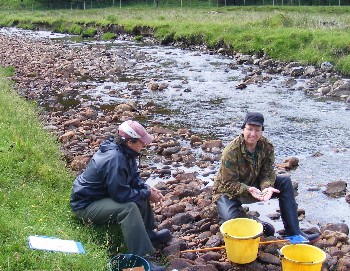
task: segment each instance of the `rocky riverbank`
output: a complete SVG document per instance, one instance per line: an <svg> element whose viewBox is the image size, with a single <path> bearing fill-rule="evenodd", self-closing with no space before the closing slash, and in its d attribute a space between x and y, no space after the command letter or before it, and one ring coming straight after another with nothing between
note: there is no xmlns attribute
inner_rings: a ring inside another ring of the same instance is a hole
<svg viewBox="0 0 350 271"><path fill-rule="evenodd" d="M193 133L187 127L175 130L163 127L161 122L155 118L151 119L157 109L157 105L151 102L142 102L143 93L165 90L168 86L153 78L128 84L127 89L118 91L111 89L110 96L126 98L128 102L116 104L112 110L106 110L97 104L91 104L83 94L87 90L96 88L95 81L116 82L126 69L132 69L131 52L120 55L104 46L94 46L87 44L77 47L71 47L64 43L56 43L49 40L29 37L0 35L0 66L15 66L14 86L20 95L35 102L44 109L41 115L45 128L53 132L61 143L67 164L74 170L78 172L82 170L99 145L108 135L116 132L119 123L128 119L149 120L149 131L155 136L155 141L148 150L147 165L142 166L142 177L157 176L165 181L156 185L164 192L166 200L162 208L154 206L160 228L167 228L172 231L174 238L166 247L159 247L159 251L168 257L170 270L281 270L281 262L276 250L284 245L278 243L260 246L257 260L247 265L239 265L228 262L224 250L209 251L205 253L179 253L183 250L220 246L224 244L219 228L215 207L211 201L211 187L204 181L198 178L192 167L206 168L214 172L223 146L221 140L206 140ZM243 88L250 84L258 84L269 78L269 74L285 74L293 77L285 82L292 85L296 82L293 78L307 77L311 78L309 86L305 92L320 96L324 95L337 97L349 103L350 84L332 71L332 67L326 63L320 67L303 67L295 63L283 63L262 57L234 54L237 63L228 68L235 69L241 64L249 65L250 73L235 87ZM350 246L348 242L349 227L344 224L327 224L320 227L304 229L313 232L322 232L322 239L315 244L327 253L327 257L322 270L337 270L344 271L350 269ZM279 172L285 172L297 165L297 158L287 160L275 169ZM279 219L278 210L270 216L274 219ZM299 210L300 220L306 215L304 210ZM147 61L147 57L140 56L137 61ZM226 54L232 53L223 49L216 52ZM213 54L203 48L201 54ZM251 215L258 216L257 212L251 211ZM160 168L153 165L162 164ZM189 169L186 173L182 168Z"/></svg>

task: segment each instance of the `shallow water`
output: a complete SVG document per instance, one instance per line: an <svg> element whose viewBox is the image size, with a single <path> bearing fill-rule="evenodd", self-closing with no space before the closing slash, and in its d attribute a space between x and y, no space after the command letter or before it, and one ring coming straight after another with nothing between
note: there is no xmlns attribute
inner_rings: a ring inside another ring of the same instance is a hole
<svg viewBox="0 0 350 271"><path fill-rule="evenodd" d="M274 143L276 152L276 162L280 163L290 156L300 158L299 167L291 172L292 180L299 183L299 194L297 198L300 208L306 209L306 217L302 225L320 225L330 222L344 222L350 225L350 207L343 198L332 199L321 193L327 183L342 180L350 182L350 157L349 153L350 143L350 112L344 102L317 98L304 94L307 80L299 80L292 88L286 86L285 81L289 78L277 75L269 75L270 81L249 85L244 90L236 89L236 85L249 73L251 66L237 65L238 69L231 69L230 64L236 64L232 58L202 53L170 47L149 46L138 43L123 41L116 41L110 46L100 42L90 42L96 46L117 50L119 55L124 57L123 67L130 67L124 70L117 83L107 82L95 82L96 87L80 95L86 99L86 104L93 104L101 108L112 108L117 104L125 101L119 95L111 96L111 89L120 93L127 92L128 84L153 79L160 83L165 82L170 86L164 91L147 91L138 102L143 104L150 100L154 101L159 109L152 117L171 127L190 128L193 132L209 138L221 138L225 144L240 132L240 125L247 111L259 111L265 115L265 135ZM264 219L266 214L273 212L278 208L277 201L273 200L267 203L250 205L250 209L259 211ZM61 38L71 46L83 46L88 43L75 43L62 36L42 31L40 37ZM204 170L192 168L188 171L199 171L199 178L205 178L211 181L213 174L201 174ZM156 178L151 178L147 181L152 184L161 181ZM212 173L217 170L219 164L214 164L214 169L207 169ZM312 157L317 152L323 153L318 157ZM277 228L281 226L281 222L274 222ZM78 97L73 97L72 106ZM312 189L319 186L320 190Z"/></svg>

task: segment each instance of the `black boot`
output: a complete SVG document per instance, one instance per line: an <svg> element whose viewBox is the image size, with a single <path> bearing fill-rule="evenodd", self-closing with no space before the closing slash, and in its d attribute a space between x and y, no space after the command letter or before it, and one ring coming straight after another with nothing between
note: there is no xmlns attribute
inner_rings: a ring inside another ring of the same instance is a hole
<svg viewBox="0 0 350 271"><path fill-rule="evenodd" d="M309 243L312 244L316 242L320 239L320 234L316 233L308 234L302 231L300 231L300 235L309 240Z"/></svg>
<svg viewBox="0 0 350 271"><path fill-rule="evenodd" d="M263 225L263 234L268 237L270 236L274 236L275 232L275 229L273 225L267 222L262 221L258 218L254 216L250 216L252 217L248 217L255 220Z"/></svg>
<svg viewBox="0 0 350 271"><path fill-rule="evenodd" d="M167 229L163 229L159 231L153 231L155 230L149 231L147 232L149 237L151 241L152 242L165 244L172 239L172 237L170 231Z"/></svg>
<svg viewBox="0 0 350 271"><path fill-rule="evenodd" d="M284 226L286 233L287 239L291 239L298 240L300 239L300 243L304 243L306 242L313 243L320 239L320 235L315 233L313 234L307 234L301 231L299 225L297 210L297 204L295 200L294 193L294 189L291 181L288 176L277 176L275 183L275 188L281 191L278 195L281 215Z"/></svg>

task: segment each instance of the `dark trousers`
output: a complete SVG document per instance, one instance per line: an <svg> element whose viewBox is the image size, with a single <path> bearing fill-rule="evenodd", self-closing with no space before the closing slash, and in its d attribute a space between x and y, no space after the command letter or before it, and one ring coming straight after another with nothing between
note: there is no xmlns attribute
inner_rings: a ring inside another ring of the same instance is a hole
<svg viewBox="0 0 350 271"><path fill-rule="evenodd" d="M278 198L281 215L282 220L286 231L286 235L296 235L300 233L299 223L298 219L297 208L298 207L294 196L294 189L290 177L282 175L278 175L275 182L274 187L280 191L280 193L274 193L272 197L274 198ZM240 200L236 199L230 199L225 195L221 195L216 203L219 217L221 222L222 223L230 219L238 218L247 216L243 208Z"/></svg>
<svg viewBox="0 0 350 271"><path fill-rule="evenodd" d="M155 227L155 221L153 211L149 201L144 201L142 205L138 205L134 202L118 203L110 198L105 198L91 204L86 208L76 212L77 217L85 222L96 224L119 223L121 227L126 245L129 253L144 256L148 254L153 254L155 250L148 236L147 231L153 230Z"/></svg>

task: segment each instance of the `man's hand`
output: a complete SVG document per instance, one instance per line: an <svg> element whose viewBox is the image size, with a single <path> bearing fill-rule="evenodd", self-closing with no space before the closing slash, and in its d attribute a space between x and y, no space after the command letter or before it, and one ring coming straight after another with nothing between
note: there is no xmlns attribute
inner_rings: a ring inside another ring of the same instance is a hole
<svg viewBox="0 0 350 271"><path fill-rule="evenodd" d="M280 191L272 187L265 188L263 191L261 191L257 188L255 187L249 187L249 189L248 190L253 197L260 201L267 201L272 197L273 193L280 193Z"/></svg>
<svg viewBox="0 0 350 271"><path fill-rule="evenodd" d="M263 199L262 193L258 188L254 187L249 187L248 192L249 190L249 192L252 196L260 201L264 200Z"/></svg>
<svg viewBox="0 0 350 271"><path fill-rule="evenodd" d="M267 201L272 197L273 193L280 193L280 191L279 190L272 187L268 187L266 188L262 191L263 199L262 201Z"/></svg>
<svg viewBox="0 0 350 271"><path fill-rule="evenodd" d="M152 202L156 203L160 203L162 205L164 198L164 197L161 192L161 191L155 188L151 187L150 189L151 193L149 200Z"/></svg>

